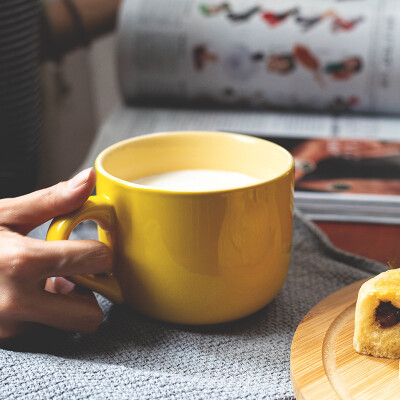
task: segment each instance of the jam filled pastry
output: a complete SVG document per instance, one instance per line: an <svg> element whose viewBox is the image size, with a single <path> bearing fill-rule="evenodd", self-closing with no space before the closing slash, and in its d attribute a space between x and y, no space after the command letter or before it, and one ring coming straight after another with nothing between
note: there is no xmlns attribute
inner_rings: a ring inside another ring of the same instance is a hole
<svg viewBox="0 0 400 400"><path fill-rule="evenodd" d="M376 357L396 358L400 358L400 269L396 269L386 271L364 283L360 289L358 296L355 315L355 328L353 341L354 349L359 353L372 355Z"/></svg>

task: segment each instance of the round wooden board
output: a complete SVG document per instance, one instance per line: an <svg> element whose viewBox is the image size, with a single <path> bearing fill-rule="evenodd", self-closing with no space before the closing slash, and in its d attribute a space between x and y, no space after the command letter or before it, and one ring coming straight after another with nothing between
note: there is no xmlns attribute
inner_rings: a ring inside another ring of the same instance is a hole
<svg viewBox="0 0 400 400"><path fill-rule="evenodd" d="M334 293L319 303L303 318L296 331L292 342L291 355L291 379L294 392L297 400L319 400L342 399L369 400L400 399L399 360L393 359L375 358L371 356L361 355L355 352L352 344L354 328L354 314L358 291L364 281L359 281Z"/></svg>

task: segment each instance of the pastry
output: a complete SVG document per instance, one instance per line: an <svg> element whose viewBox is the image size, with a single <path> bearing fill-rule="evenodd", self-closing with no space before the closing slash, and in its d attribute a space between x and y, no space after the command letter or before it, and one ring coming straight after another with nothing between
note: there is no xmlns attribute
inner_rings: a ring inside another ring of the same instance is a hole
<svg viewBox="0 0 400 400"><path fill-rule="evenodd" d="M355 328L353 342L354 349L358 352L364 354L369 354L377 357L400 358L400 269L396 269L386 271L365 282L360 289L357 300L355 316Z"/></svg>

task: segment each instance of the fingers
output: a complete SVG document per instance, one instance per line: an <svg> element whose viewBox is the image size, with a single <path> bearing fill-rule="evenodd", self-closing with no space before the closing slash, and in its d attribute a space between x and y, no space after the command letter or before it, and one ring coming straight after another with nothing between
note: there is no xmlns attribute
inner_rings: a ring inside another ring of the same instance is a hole
<svg viewBox="0 0 400 400"><path fill-rule="evenodd" d="M23 234L29 233L32 229L57 216L73 211L82 206L93 190L95 182L95 174L94 170L90 168L81 172L70 180L45 189L40 190L20 197L0 200L0 225Z"/></svg>
<svg viewBox="0 0 400 400"><path fill-rule="evenodd" d="M4 264L8 259L8 266L13 269L14 278L20 281L29 281L45 279L52 276L59 277L68 276L78 274L97 274L111 272L112 268L112 255L111 251L105 244L95 240L68 240L52 241L48 242L21 236L17 240L8 240L8 245L1 249L0 256ZM12 249L13 245L12 242L17 243L16 248Z"/></svg>
<svg viewBox="0 0 400 400"><path fill-rule="evenodd" d="M22 333L30 323L37 323L50 326L64 330L78 332L94 332L98 327L102 320L102 312L93 293L88 291L76 292L74 291L66 295L50 293L42 290L36 290L32 291L26 291L23 296L12 295L5 303L0 297L0 340L4 340L18 335Z"/></svg>
<svg viewBox="0 0 400 400"><path fill-rule="evenodd" d="M68 280L61 277L57 277L53 279L51 278L47 278L45 286L45 290L51 293L65 294L69 294L73 291L75 287L74 283Z"/></svg>
<svg viewBox="0 0 400 400"><path fill-rule="evenodd" d="M31 304L27 310L24 320L43 324L67 331L91 333L95 331L99 326L102 320L102 312L93 293L87 292L78 293L74 291L66 295L54 294L43 291L40 295L33 298Z"/></svg>
<svg viewBox="0 0 400 400"><path fill-rule="evenodd" d="M101 322L102 314L93 293L77 293L73 284L63 279L56 279L53 283L47 279L46 288L50 291L43 290L45 279L51 276L59 277L80 274L110 272L112 265L112 256L108 247L100 242L91 240L46 242L22 236L37 226L56 216L68 213L80 207L92 192L95 182L95 174L91 168L82 172L69 181L60 183L52 187L13 199L0 199L0 340L18 335L31 323L39 323L70 331L93 332Z"/></svg>
<svg viewBox="0 0 400 400"><path fill-rule="evenodd" d="M61 277L56 277L54 281L54 288L56 293L63 294L69 294L74 290L76 285L72 282L68 280Z"/></svg>
<svg viewBox="0 0 400 400"><path fill-rule="evenodd" d="M53 281L48 279L46 283L46 292L39 288L31 290L26 290L21 294L9 287L5 291L0 294L0 344L21 335L31 328L35 327L37 323L69 331L90 333L96 331L102 320L102 312L93 293L86 290L77 291L73 290L74 284L62 278L57 278Z"/></svg>
<svg viewBox="0 0 400 400"><path fill-rule="evenodd" d="M3 342L8 340L19 336L26 332L29 328L31 324L28 323L0 318L0 342Z"/></svg>

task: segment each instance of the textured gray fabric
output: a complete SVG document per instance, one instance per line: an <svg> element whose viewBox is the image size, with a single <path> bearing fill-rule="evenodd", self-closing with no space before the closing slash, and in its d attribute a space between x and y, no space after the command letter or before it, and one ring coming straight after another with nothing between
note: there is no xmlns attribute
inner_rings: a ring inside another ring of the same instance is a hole
<svg viewBox="0 0 400 400"><path fill-rule="evenodd" d="M218 326L202 327L177 326L151 320L135 313L125 306L113 305L99 296L104 313L104 321L97 333L91 335L71 334L50 330L40 338L30 337L0 350L1 374L0 399L26 398L33 399L227 399L293 399L289 371L291 341L298 323L311 307L330 293L350 283L381 271L384 267L377 263L336 250L319 230L296 212L291 266L287 280L282 290L273 302L257 313L242 320ZM74 237L94 237L94 224L79 225ZM44 238L45 226L33 232L32 236Z"/></svg>

